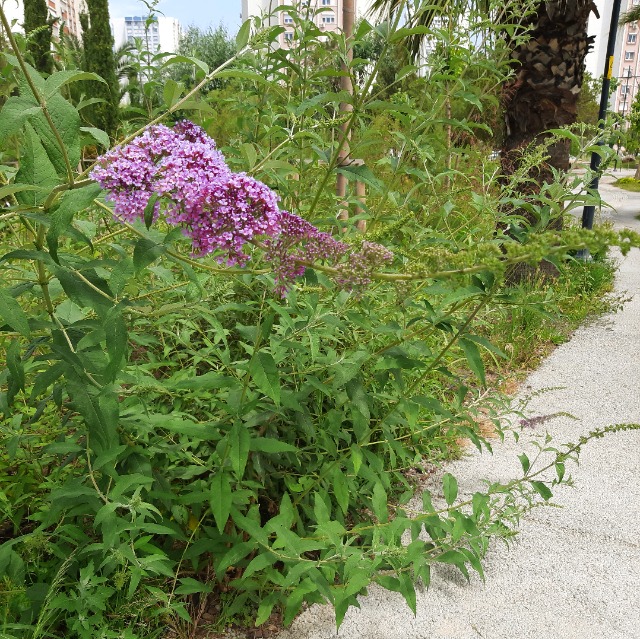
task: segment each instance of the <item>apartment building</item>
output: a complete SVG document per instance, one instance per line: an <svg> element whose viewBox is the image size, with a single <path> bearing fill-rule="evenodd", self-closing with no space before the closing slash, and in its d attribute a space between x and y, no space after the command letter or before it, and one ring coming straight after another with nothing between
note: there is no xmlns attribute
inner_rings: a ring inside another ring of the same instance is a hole
<svg viewBox="0 0 640 639"><path fill-rule="evenodd" d="M628 117L634 100L640 89L640 23L633 23L626 25L619 25L617 30L612 71L612 78L617 81L617 87L611 98L610 110L624 118ZM599 19L595 14L591 15L589 26L589 34L595 36L594 50L586 57L586 69L595 77L602 77L605 68L607 44L611 19L612 3L606 0L598 0ZM621 0L621 15L634 6L640 4L640 0Z"/></svg>
<svg viewBox="0 0 640 639"><path fill-rule="evenodd" d="M278 6L288 6L297 5L300 13L309 15L321 30L329 32L342 30L343 24L343 0L242 0L242 10L241 15L243 21L255 16L269 16L269 24L282 26L286 30L279 36L281 46L286 46L295 40L295 18L284 11L276 11ZM370 10L371 0L355 0L356 12L356 18L362 17Z"/></svg>
<svg viewBox="0 0 640 639"><path fill-rule="evenodd" d="M628 117L635 98L639 91L640 69L640 23L636 22L621 26L618 30L618 34L613 74L618 80L618 85L612 99L612 110L623 118ZM640 0L623 0L622 5L623 12L632 6L640 4Z"/></svg>
<svg viewBox="0 0 640 639"><path fill-rule="evenodd" d="M151 22L147 25L148 16L133 16L114 18L110 21L114 38L114 45L116 49L127 43L132 43L138 39L142 41L144 47L151 52L162 52L173 53L177 52L181 35L181 27L179 22L176 18L156 15Z"/></svg>
<svg viewBox="0 0 640 639"><path fill-rule="evenodd" d="M73 35L80 39L82 31L79 19L79 15L87 10L84 0L46 0L50 16L58 19L54 31L54 35L58 36L61 26L65 33ZM22 0L5 0L3 7L6 15L10 22L15 21L16 26L22 31L21 26L24 20L24 5Z"/></svg>

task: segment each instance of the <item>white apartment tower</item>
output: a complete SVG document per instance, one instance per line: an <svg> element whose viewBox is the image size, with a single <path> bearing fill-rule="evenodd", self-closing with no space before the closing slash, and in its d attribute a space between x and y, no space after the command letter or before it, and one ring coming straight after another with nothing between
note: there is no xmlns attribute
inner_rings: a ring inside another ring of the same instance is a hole
<svg viewBox="0 0 640 639"><path fill-rule="evenodd" d="M631 23L626 25L619 25L617 30L612 71L612 77L617 80L617 87L611 98L610 109L625 119L629 116L633 102L639 90L640 82L640 23ZM612 10L612 3L607 0L598 2L600 15L599 20L593 13L590 18L589 27L589 35L595 35L594 51L587 56L586 66L588 71L597 78L602 77L605 67L606 53ZM640 4L640 0L622 0L620 11L622 15L634 6Z"/></svg>
<svg viewBox="0 0 640 639"><path fill-rule="evenodd" d="M329 32L341 30L343 25L342 15L343 9L343 0L242 0L242 11L241 16L243 21L256 16L270 16L269 24L282 26L286 30L280 36L280 45L285 46L295 39L294 18L284 11L274 12L277 7L285 5L297 5L301 14L308 13L321 30ZM369 11L371 4L371 0L355 0L357 18L361 17Z"/></svg>
<svg viewBox="0 0 640 639"><path fill-rule="evenodd" d="M178 49L181 35L181 29L179 21L175 18L163 16L154 16L152 21L147 24L148 16L129 16L111 19L112 32L114 37L114 45L116 49L127 43L133 43L139 38L146 50L153 52L175 53Z"/></svg>
<svg viewBox="0 0 640 639"><path fill-rule="evenodd" d="M640 25L637 21L618 28L616 48L614 59L613 76L618 78L618 86L612 98L612 110L624 119L629 116L634 99L638 93L640 74ZM640 3L640 0L622 0L622 12Z"/></svg>

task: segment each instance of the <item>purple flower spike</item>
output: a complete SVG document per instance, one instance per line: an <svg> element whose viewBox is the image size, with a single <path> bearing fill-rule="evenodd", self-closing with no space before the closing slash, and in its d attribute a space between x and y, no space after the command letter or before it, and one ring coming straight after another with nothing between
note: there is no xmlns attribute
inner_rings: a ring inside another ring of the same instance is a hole
<svg viewBox="0 0 640 639"><path fill-rule="evenodd" d="M246 264L250 256L245 250L247 244L260 240L266 249L267 257L273 267L278 291L284 295L294 280L303 274L307 264L322 260L335 266L343 260L348 250L348 245L319 230L302 218L278 208L278 196L264 184L244 173L233 173L211 138L200 127L184 119L172 129L162 125L154 125L126 145L114 148L99 159L91 175L108 193L107 198L113 202L116 216L130 222L144 218L144 211L151 197L158 196L153 217L163 215L167 223L182 228L185 235L191 239L194 256L216 253L217 260L230 266ZM380 245L363 241L361 251L350 255L339 267L342 275L337 282L349 289L358 289L370 283L373 270L391 261L393 255Z"/></svg>

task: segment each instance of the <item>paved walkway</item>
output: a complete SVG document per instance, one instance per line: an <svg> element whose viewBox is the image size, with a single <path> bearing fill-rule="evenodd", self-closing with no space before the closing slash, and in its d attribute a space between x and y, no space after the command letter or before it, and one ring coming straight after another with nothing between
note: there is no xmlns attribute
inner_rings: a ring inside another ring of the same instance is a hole
<svg viewBox="0 0 640 639"><path fill-rule="evenodd" d="M450 569L438 572L427 592L418 594L418 613L414 618L400 595L375 587L361 601L361 610L350 609L337 636L331 607L315 605L303 613L279 639L420 639L640 639L640 431L617 434L591 443L583 450L580 466L571 468L577 487L557 490L553 500L564 508L537 508L523 520L518 543L509 549L497 544L485 559L486 584L474 577L469 584ZM621 263L616 287L630 298L621 311L579 329L571 341L559 347L524 384L523 395L545 388L561 387L535 397L529 405L529 415L547 415L567 411L580 419L557 418L538 428L548 430L559 443L571 442L595 428L617 423L640 422L640 250L634 249ZM450 469L459 479L461 493L472 493L482 488L482 478L496 480L516 477L521 469L516 455L523 449L533 450L524 440L495 447L495 455L480 455L452 464ZM640 195L620 191L608 185L613 179L603 179L602 194L618 211L604 210L603 217L640 230L640 221L633 219L640 211Z"/></svg>

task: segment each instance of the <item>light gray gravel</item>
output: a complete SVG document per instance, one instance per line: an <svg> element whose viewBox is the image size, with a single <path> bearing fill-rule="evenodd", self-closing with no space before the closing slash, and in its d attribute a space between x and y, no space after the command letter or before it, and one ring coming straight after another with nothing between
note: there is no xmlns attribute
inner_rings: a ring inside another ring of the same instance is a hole
<svg viewBox="0 0 640 639"><path fill-rule="evenodd" d="M640 639L640 431L615 434L587 445L582 454L580 466L570 469L577 487L557 489L553 500L563 508L537 508L523 520L517 543L508 549L499 544L491 549L485 561L486 584L474 576L470 584L452 570L439 570L427 592L418 593L418 610L415 618L400 595L374 586L361 601L361 609L351 609L337 634L331 607L314 606L304 612L278 639L428 639ZM529 415L547 415L567 411L580 419L558 418L537 429L549 431L559 443L572 442L593 429L616 423L640 422L640 251L635 249L621 261L616 288L630 298L621 311L580 328L569 342L559 347L523 385L522 397L544 388L562 387L533 397L528 407ZM476 455L450 465L447 469L458 477L461 492L471 493L482 488L482 478L497 480L519 475L518 451L534 449L523 438L518 445L511 440L494 448L494 455ZM611 178L604 178L602 194L617 210L605 210L602 217L639 230L640 194L623 193L609 185Z"/></svg>

